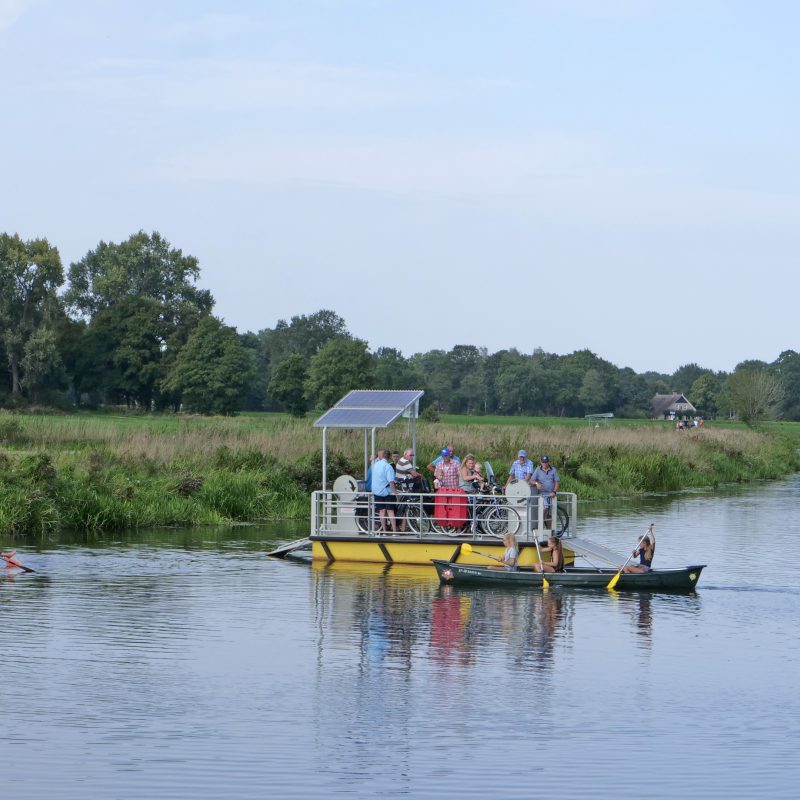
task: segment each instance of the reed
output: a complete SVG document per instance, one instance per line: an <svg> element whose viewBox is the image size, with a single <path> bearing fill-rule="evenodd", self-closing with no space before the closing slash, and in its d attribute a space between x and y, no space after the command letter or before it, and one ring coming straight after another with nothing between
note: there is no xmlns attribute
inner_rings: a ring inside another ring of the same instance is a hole
<svg viewBox="0 0 800 800"><path fill-rule="evenodd" d="M319 485L321 470L321 437L308 420L296 420L278 415L258 415L230 418L124 415L35 416L0 413L0 534L45 533L59 528L101 530L174 525L216 524L224 521L308 516L308 493ZM503 477L521 447L535 459L546 452L561 473L563 491L575 491L583 499L613 497L780 476L800 468L800 425L782 425L760 431L710 424L701 429L677 433L671 425L639 421L596 428L575 421L535 420L497 424L465 419L417 425L417 461L425 466L445 444L452 444L459 453L473 452ZM329 430L329 477L346 472L360 477L363 470L363 433ZM378 445L401 451L410 444L410 430L400 424L379 433Z"/></svg>

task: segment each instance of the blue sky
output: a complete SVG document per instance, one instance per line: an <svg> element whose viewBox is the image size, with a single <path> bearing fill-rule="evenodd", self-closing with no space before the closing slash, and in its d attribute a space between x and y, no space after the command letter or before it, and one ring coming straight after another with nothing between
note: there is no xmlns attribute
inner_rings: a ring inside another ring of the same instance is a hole
<svg viewBox="0 0 800 800"><path fill-rule="evenodd" d="M587 347L617 365L671 372L687 361L726 371L745 358L772 360L784 349L800 349L796 316L800 243L800 131L798 103L800 4L792 2L651 2L647 0L459 0L295 0L207 2L0 0L1 230L48 239L60 249L66 267L102 241L121 241L139 229L156 230L201 262L203 285L215 294L217 314L242 331L272 327L281 318L331 307L373 348L392 345L407 353L462 344L564 353Z"/></svg>

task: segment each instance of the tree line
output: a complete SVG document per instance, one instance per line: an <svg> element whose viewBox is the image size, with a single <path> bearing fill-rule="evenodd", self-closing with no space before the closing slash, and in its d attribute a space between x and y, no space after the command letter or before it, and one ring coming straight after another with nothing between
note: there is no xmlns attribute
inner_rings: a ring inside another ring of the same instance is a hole
<svg viewBox="0 0 800 800"><path fill-rule="evenodd" d="M379 347L371 352L366 342L351 335L344 320L331 309L293 317L256 332L240 333L213 315L214 299L209 291L198 287L200 268L197 259L175 248L157 232L140 231L121 243L101 242L65 272L58 250L44 238L25 241L15 234L0 233L0 354L5 354L5 379L0 379L0 405L5 407L125 405L146 410L184 410L207 414L229 414L244 410L285 410L295 415L330 406L351 388L424 389L427 413L578 416L609 412L622 417L650 417L652 396L675 391L685 394L703 416L736 415L747 422L777 416L800 420L800 353L784 350L774 362L744 361L730 374L687 363L670 375L618 367L585 349L561 356L538 349L528 355L513 348L492 353L470 343L406 356L392 347Z"/></svg>

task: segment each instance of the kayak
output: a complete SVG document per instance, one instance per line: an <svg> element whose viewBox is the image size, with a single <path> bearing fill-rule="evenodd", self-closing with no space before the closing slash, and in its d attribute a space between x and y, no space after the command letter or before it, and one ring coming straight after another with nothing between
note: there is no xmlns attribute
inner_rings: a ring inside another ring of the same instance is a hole
<svg viewBox="0 0 800 800"><path fill-rule="evenodd" d="M440 560L432 560L442 585L476 585L539 590L543 589L543 576L539 572L524 568L513 571ZM626 591L667 592L693 592L705 565L694 565L681 568L652 570L646 573L622 573L614 589ZM567 567L564 572L545 573L544 577L551 587L605 589L618 570L613 568Z"/></svg>

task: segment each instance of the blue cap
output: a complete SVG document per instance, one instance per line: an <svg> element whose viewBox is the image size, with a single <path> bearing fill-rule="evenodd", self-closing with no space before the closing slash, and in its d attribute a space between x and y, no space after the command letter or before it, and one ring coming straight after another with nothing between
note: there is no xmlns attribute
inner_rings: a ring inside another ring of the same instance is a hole
<svg viewBox="0 0 800 800"><path fill-rule="evenodd" d="M441 455L444 456L450 456L450 451L448 448L444 448L441 452Z"/></svg>
<svg viewBox="0 0 800 800"><path fill-rule="evenodd" d="M526 450L519 450L518 455L518 457L527 457L528 454Z"/></svg>
<svg viewBox="0 0 800 800"><path fill-rule="evenodd" d="M547 455L543 455L541 458L541 462L549 462L549 458Z"/></svg>

